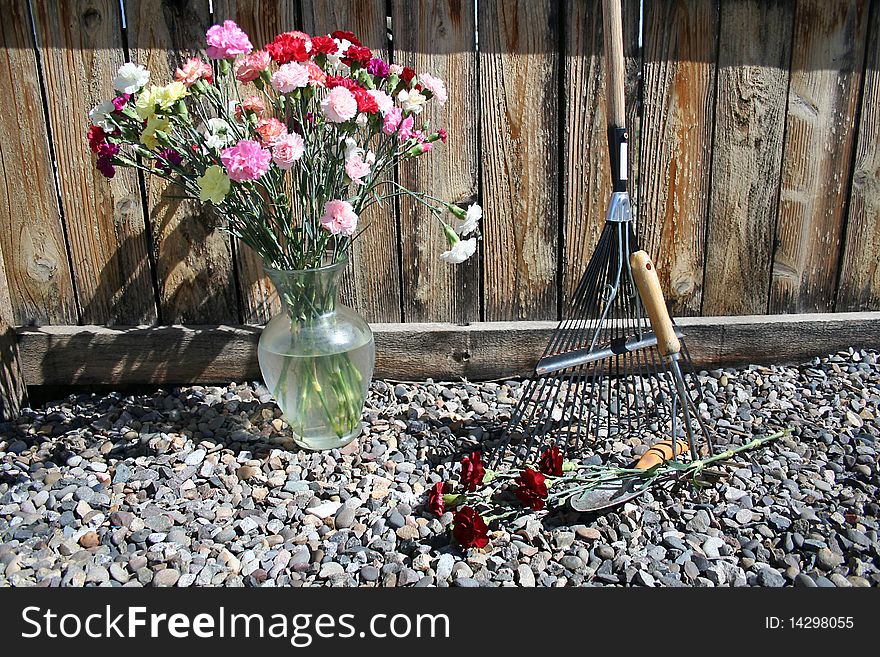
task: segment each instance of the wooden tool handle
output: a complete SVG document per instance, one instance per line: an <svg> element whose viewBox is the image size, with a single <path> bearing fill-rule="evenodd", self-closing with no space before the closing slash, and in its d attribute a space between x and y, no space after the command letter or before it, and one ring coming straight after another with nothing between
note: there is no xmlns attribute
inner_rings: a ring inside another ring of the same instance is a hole
<svg viewBox="0 0 880 657"><path fill-rule="evenodd" d="M625 128L626 124L625 105L625 71L623 41L621 0L603 0L603 23L605 50L606 80L607 92L607 120L609 128Z"/></svg>
<svg viewBox="0 0 880 657"><path fill-rule="evenodd" d="M644 251L636 251L630 255L630 264L634 280L637 286L640 297L649 317L654 332L657 337L658 349L663 356L671 356L680 352L681 344L676 334L666 306L665 301L655 267L648 254Z"/></svg>

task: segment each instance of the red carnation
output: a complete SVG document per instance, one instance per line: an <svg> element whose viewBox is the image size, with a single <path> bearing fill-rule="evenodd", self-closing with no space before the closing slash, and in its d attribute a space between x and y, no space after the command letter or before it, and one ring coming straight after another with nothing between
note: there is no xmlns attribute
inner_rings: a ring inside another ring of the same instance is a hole
<svg viewBox="0 0 880 657"><path fill-rule="evenodd" d="M276 36L273 41L265 46L265 50L268 51L273 60L281 65L292 61L303 62L309 58L309 52L311 48L311 40L309 36L302 32L286 32Z"/></svg>
<svg viewBox="0 0 880 657"><path fill-rule="evenodd" d="M485 547L488 543L488 527L480 515L471 507L465 506L458 510L453 519L453 525L452 534L456 541L464 548L468 548L472 547L481 548Z"/></svg>
<svg viewBox="0 0 880 657"><path fill-rule="evenodd" d="M544 451L539 462L539 468L540 472L550 476L562 476L563 472L562 468L563 464L562 452L558 446L553 446Z"/></svg>
<svg viewBox="0 0 880 657"><path fill-rule="evenodd" d="M348 89L354 93L356 89L362 89L354 79L341 76L328 76L325 84L328 89L330 89L341 86Z"/></svg>
<svg viewBox="0 0 880 657"><path fill-rule="evenodd" d="M372 58L372 52L370 48L356 45L351 45L346 51L342 60L346 65L351 66L355 61L362 66L367 65Z"/></svg>
<svg viewBox="0 0 880 657"><path fill-rule="evenodd" d="M99 152L100 147L105 143L107 134L101 127L92 125L89 129L87 135L89 145L91 150L96 153Z"/></svg>
<svg viewBox="0 0 880 657"><path fill-rule="evenodd" d="M354 96L357 102L358 111L367 114L374 114L378 112L379 108L376 100L368 91L358 86L357 88L352 90Z"/></svg>
<svg viewBox="0 0 880 657"><path fill-rule="evenodd" d="M461 461L461 482L466 491L474 491L481 485L485 476L485 469L481 459L481 455L479 451L474 451L468 456L463 457Z"/></svg>
<svg viewBox="0 0 880 657"><path fill-rule="evenodd" d="M342 40L346 40L353 44L357 46L361 46L362 44L360 40L351 31L337 30L332 33L331 36L336 39Z"/></svg>
<svg viewBox="0 0 880 657"><path fill-rule="evenodd" d="M412 68L408 67L404 67L404 68L400 76L403 81L408 86L412 80L415 76L415 72Z"/></svg>
<svg viewBox="0 0 880 657"><path fill-rule="evenodd" d="M314 53L320 53L328 55L337 53L338 47L336 42L331 36L317 36L312 38L312 45Z"/></svg>
<svg viewBox="0 0 880 657"><path fill-rule="evenodd" d="M437 516L441 516L445 511L443 495L444 482L438 482L429 490L427 506L429 510Z"/></svg>
<svg viewBox="0 0 880 657"><path fill-rule="evenodd" d="M544 508L545 504L545 499L548 494L544 475L529 468L526 468L521 475L514 480L518 485L514 492L522 504L536 511Z"/></svg>

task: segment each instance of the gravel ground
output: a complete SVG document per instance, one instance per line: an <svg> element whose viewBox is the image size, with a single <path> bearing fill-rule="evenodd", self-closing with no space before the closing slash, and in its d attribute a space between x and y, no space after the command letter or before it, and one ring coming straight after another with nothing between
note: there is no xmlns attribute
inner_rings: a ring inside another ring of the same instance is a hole
<svg viewBox="0 0 880 657"><path fill-rule="evenodd" d="M521 389L520 383L373 383L366 411L367 433L344 450L318 454L295 450L278 410L262 386L188 387L142 395L81 395L28 411L17 423L0 425L0 585L205 586L359 585L376 586L555 586L610 585L661 586L875 586L880 584L880 544L878 540L878 439L880 431L880 357L877 352L850 351L795 367L752 367L702 373L708 403L723 412L739 431L763 433L784 425L794 428L793 435L743 457L729 469L730 476L715 488L668 497L661 492L602 516L556 511L540 519L529 515L491 532L487 549L462 551L448 541L449 514L437 519L423 509L424 492L509 413ZM629 457L645 450L641 444L617 443L614 448Z"/></svg>

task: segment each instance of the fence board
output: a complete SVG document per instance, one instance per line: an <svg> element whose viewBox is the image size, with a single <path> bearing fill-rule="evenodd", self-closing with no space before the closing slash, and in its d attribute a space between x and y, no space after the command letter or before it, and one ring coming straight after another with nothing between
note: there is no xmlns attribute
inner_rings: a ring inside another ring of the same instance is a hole
<svg viewBox="0 0 880 657"><path fill-rule="evenodd" d="M486 212L484 248L484 299L486 320L552 318L557 316L557 267L559 220L558 178L559 174L559 54L557 50L558 4L547 0L481 0L478 4L480 68L482 186Z"/></svg>
<svg viewBox="0 0 880 657"><path fill-rule="evenodd" d="M361 225L367 229L351 248L351 260L343 284L343 299L362 313L368 321L399 321L401 313L399 244L400 240L398 223L393 203L383 208L374 207L361 218ZM386 4L384 0L361 0L356 3L342 3L335 0L301 0L304 30L311 34L327 34L339 29L352 31L379 56L388 58Z"/></svg>
<svg viewBox="0 0 880 657"><path fill-rule="evenodd" d="M299 6L296 0L213 0L213 22L219 23L226 19L234 19L249 36L255 48L261 48L278 34L298 27ZM240 305L243 322L251 324L263 324L280 311L280 302L272 284L264 273L261 259L250 247L236 240L235 257L239 280Z"/></svg>
<svg viewBox="0 0 880 657"><path fill-rule="evenodd" d="M801 0L798 4L794 31L784 159L770 297L770 312L832 311L835 294L841 235L853 144L853 128L863 64L868 0L852 0L829 3L818 0Z"/></svg>
<svg viewBox="0 0 880 657"><path fill-rule="evenodd" d="M644 9L644 113L642 121L640 175L640 236L647 251L652 254L674 313L678 315L699 314L702 295L704 239L708 201L717 51L718 5L716 0L675 0L646 3Z"/></svg>
<svg viewBox="0 0 880 657"><path fill-rule="evenodd" d="M835 309L839 311L880 308L880 3L874 2L871 20L868 30L870 42L865 69L865 77L853 175L844 253L841 265L840 281Z"/></svg>
<svg viewBox="0 0 880 657"><path fill-rule="evenodd" d="M163 323L184 323L194 321L237 322L239 317L235 287L229 283L234 280L232 252L229 236L214 228L215 219L196 202L179 198L180 188L154 176L144 176L152 234L161 313ZM173 79L175 69L187 56L205 56L200 49L211 21L208 0L186 0L172 3L165 0L129 0L125 5L129 52L132 60L146 66L155 84L163 84Z"/></svg>
<svg viewBox="0 0 880 657"><path fill-rule="evenodd" d="M729 315L762 313L767 308L782 156L791 42L795 4L793 0L732 0L721 4L717 91L712 168L711 194L707 226L706 263L702 309L703 315Z"/></svg>
<svg viewBox="0 0 880 657"><path fill-rule="evenodd" d="M124 61L119 3L114 0L66 0L62 2L33 2L34 19L43 65L44 79L61 197L82 321L114 324L155 321L157 317L142 202L135 171L118 169L113 179L108 181L94 167L94 159L85 137L89 125L88 112L93 106L110 98L115 73Z"/></svg>
<svg viewBox="0 0 880 657"><path fill-rule="evenodd" d="M428 72L445 80L450 98L442 109L432 102L426 116L434 127L448 127L450 137L446 145L437 145L430 155L405 163L400 170L400 183L414 190L424 190L442 199L466 205L477 201L479 184L477 64L474 39L475 17L472 5L456 0L395 0L392 13L396 63L415 68L417 73ZM439 255L446 248L446 240L435 219L422 205L405 196L400 198L400 232L409 238L401 240L403 317L405 321L451 321L462 323L480 320L480 264L477 256L460 265L452 266L439 260Z"/></svg>
<svg viewBox="0 0 880 657"><path fill-rule="evenodd" d="M56 191L45 116L42 110L40 79L26 0L14 0L2 4L3 19L0 23L3 53L0 63L0 89L15 90L16 106L30 111L0 111L0 248L3 252L10 307L6 320L16 324L45 323L78 323L78 314Z"/></svg>

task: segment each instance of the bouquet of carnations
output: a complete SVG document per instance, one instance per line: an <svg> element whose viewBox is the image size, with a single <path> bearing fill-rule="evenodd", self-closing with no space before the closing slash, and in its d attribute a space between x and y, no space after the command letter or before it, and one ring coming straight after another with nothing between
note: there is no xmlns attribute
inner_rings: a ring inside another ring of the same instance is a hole
<svg viewBox="0 0 880 657"><path fill-rule="evenodd" d="M132 167L177 183L185 196L214 206L224 221L223 227L253 249L271 268L293 270L312 268L342 259L359 232L359 218L371 207L399 195L409 195L439 219L450 247L439 256L448 263L460 263L475 253L477 224L483 212L477 204L466 209L425 192L409 190L395 181L395 168L400 162L428 154L448 137L444 128L434 130L419 118L430 101L442 106L448 99L444 82L435 76L383 61L351 33L343 31L315 37L296 31L280 34L262 50L254 50L249 38L233 21L226 21L207 30L207 59L189 58L176 70L175 79L162 86L151 83L150 72L140 65L125 63L114 80L115 97L91 109L88 139L101 173L112 178L117 166ZM442 219L447 211L454 217L450 222Z"/></svg>
<svg viewBox="0 0 880 657"><path fill-rule="evenodd" d="M481 206L464 207L397 183L396 168L402 162L427 155L448 138L445 129L434 129L422 118L429 103L446 104L448 92L442 79L382 60L347 30L313 37L297 30L278 35L261 50L254 50L249 37L233 22L228 20L207 30L206 59L189 58L175 71L175 79L161 86L151 82L150 72L136 63L124 63L114 81L115 97L91 109L88 139L101 173L112 178L118 166L135 168L178 184L184 196L211 205L221 220L221 226L261 256L287 311L272 320L262 334L258 351L264 376L301 445L318 450L343 445L359 433L361 411L373 366L373 339L363 320L328 320L335 305L335 282L330 278L281 275L342 269L352 243L361 232L360 217L372 207L406 194L439 221L449 246L439 257L455 265L475 253Z"/></svg>

